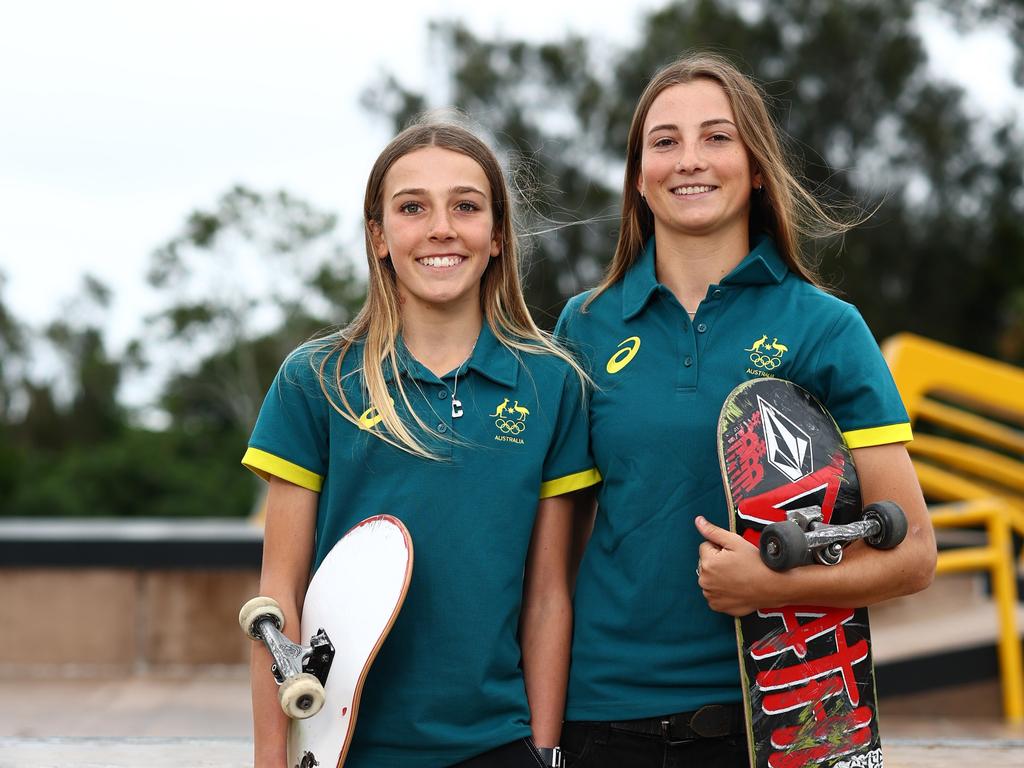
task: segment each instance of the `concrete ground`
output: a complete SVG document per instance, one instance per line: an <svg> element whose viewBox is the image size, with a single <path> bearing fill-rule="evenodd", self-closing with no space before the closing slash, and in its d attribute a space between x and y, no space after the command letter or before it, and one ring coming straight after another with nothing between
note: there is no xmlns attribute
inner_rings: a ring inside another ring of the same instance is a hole
<svg viewBox="0 0 1024 768"><path fill-rule="evenodd" d="M106 768L192 766L199 768L234 768L251 764L251 734L247 674L243 668L230 667L203 672L203 676L153 675L106 679L17 680L0 679L0 768ZM940 692L882 700L880 704L887 768L950 768L970 765L1019 768L1024 762L1024 727L1009 727L998 716L998 688L992 681Z"/></svg>
<svg viewBox="0 0 1024 768"><path fill-rule="evenodd" d="M0 737L43 739L53 737L138 737L155 738L180 737L251 740L252 734L247 670L227 668L195 678L174 675L100 679L0 679Z"/></svg>

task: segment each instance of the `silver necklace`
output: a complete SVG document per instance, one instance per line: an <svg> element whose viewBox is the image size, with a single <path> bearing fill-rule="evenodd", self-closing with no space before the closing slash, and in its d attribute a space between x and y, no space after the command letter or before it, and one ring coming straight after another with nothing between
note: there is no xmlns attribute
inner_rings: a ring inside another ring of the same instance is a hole
<svg viewBox="0 0 1024 768"><path fill-rule="evenodd" d="M459 418L463 416L462 402L457 399L457 394L458 378L462 367L466 365L471 357L475 347L475 343L469 354L456 370L451 401L452 409L451 414L453 419Z"/></svg>

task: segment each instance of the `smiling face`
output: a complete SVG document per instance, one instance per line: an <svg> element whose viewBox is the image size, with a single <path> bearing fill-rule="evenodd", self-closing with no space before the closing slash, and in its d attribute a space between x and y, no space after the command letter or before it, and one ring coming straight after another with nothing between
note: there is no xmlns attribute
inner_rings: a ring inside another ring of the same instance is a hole
<svg viewBox="0 0 1024 768"><path fill-rule="evenodd" d="M413 307L435 309L479 308L481 278L491 258L498 255L500 247L494 228L490 185L482 168L475 160L459 152L432 146L410 152L394 162L384 177L382 225L371 223L373 247L378 259L390 258L396 275L399 292L406 310Z"/></svg>
<svg viewBox="0 0 1024 768"><path fill-rule="evenodd" d="M739 135L731 104L722 87L712 79L700 78L687 83L673 85L662 91L652 103L643 126L641 165L637 186L653 213L656 233L695 236L723 235L735 238L747 236L751 190L761 184L760 174L752 173L748 152Z"/></svg>

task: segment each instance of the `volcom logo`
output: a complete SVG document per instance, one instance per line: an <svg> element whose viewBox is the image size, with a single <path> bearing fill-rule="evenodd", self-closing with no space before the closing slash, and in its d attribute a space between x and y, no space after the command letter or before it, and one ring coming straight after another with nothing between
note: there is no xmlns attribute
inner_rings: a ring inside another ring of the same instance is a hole
<svg viewBox="0 0 1024 768"><path fill-rule="evenodd" d="M767 450L767 458L770 464L793 482L812 472L813 467L813 458L811 441L807 433L773 406L758 395L759 408L761 415Z"/></svg>

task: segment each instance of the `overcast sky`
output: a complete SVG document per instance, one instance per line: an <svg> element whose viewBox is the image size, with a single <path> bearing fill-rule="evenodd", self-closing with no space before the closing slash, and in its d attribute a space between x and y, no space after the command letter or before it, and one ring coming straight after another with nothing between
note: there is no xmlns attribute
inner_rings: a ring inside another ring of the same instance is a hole
<svg viewBox="0 0 1024 768"><path fill-rule="evenodd" d="M0 1L0 269L9 277L3 298L19 318L37 325L56 316L88 270L110 285L116 296L109 337L115 346L138 332L142 318L153 306L143 278L150 251L176 233L191 209L211 205L232 185L240 182L261 190L284 188L340 215L342 231L359 253L359 208L364 180L375 155L390 137L388 126L359 107L359 94L387 69L414 88L437 83L428 77L427 20L452 16L451 7L479 34L560 39L568 29L600 38L616 48L634 44L641 15L664 2L647 0L613 3L539 0L457 4L428 0L371 3L294 0L290 3L230 0L155 2ZM1022 106L1004 77L1013 53L1009 44L993 31L962 40L938 18L921 19L936 71L967 84L978 107L998 114Z"/></svg>

